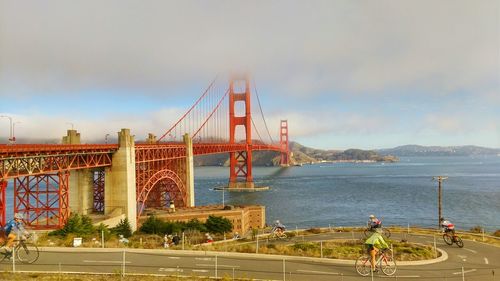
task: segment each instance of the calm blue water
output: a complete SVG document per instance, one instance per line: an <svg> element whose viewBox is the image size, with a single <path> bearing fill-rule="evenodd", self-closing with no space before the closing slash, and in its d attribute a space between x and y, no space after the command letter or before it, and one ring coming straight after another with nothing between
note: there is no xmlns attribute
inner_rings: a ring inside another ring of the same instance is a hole
<svg viewBox="0 0 500 281"><path fill-rule="evenodd" d="M267 223L279 219L286 225L293 228L297 227L357 225L365 224L369 215L374 214L383 219L384 224L435 226L437 222L437 182L431 180L433 176L439 175L450 176L443 184L443 215L453 221L458 228L467 229L479 224L490 230L500 229L500 156L483 156L479 157L403 157L399 163L338 163L285 168L254 168L255 182L259 185L271 187L269 191L249 193L224 192L226 204L259 204L266 205ZM227 184L229 168L219 167L203 167L195 169L195 193L197 205L222 203L222 192L212 191L211 188Z"/></svg>

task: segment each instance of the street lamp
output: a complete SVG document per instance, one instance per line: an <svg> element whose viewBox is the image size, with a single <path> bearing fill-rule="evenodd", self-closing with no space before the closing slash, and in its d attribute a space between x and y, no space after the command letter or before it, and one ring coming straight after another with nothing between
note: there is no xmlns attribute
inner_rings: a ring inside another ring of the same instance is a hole
<svg viewBox="0 0 500 281"><path fill-rule="evenodd" d="M105 144L109 143L108 142L107 143L109 134L106 134L105 137Z"/></svg>
<svg viewBox="0 0 500 281"><path fill-rule="evenodd" d="M0 115L0 117L7 118L10 120L10 126L9 139L9 143L12 144L13 140L13 122L12 117L4 115Z"/></svg>
<svg viewBox="0 0 500 281"><path fill-rule="evenodd" d="M74 124L70 122L67 122L65 123L71 125L71 130L75 129L74 128Z"/></svg>
<svg viewBox="0 0 500 281"><path fill-rule="evenodd" d="M13 122L12 127L12 141L14 144L16 140L15 133L15 125L21 123L20 121L15 121L17 122Z"/></svg>

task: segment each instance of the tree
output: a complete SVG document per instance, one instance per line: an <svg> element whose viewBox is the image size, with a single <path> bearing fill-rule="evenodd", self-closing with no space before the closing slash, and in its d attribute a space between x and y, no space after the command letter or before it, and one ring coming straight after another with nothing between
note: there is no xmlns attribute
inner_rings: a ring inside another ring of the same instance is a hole
<svg viewBox="0 0 500 281"><path fill-rule="evenodd" d="M122 220L121 219L118 225L111 229L112 232L116 234L120 234L127 238L131 236L132 236L132 231L128 218L126 218Z"/></svg>
<svg viewBox="0 0 500 281"><path fill-rule="evenodd" d="M207 220L205 224L206 227L209 232L213 233L220 234L233 231L232 230L233 226L230 220L226 218L222 217L214 216L210 215Z"/></svg>
<svg viewBox="0 0 500 281"><path fill-rule="evenodd" d="M84 236L93 234L95 231L91 218L85 215L79 215L74 212L69 218L64 227L58 230L49 233L49 235L66 236L69 234L73 234L80 235Z"/></svg>

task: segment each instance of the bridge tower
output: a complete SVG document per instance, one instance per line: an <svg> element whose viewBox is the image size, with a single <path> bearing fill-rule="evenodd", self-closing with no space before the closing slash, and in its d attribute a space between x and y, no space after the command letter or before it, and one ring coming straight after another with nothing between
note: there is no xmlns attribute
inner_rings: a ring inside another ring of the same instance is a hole
<svg viewBox="0 0 500 281"><path fill-rule="evenodd" d="M229 144L236 144L236 126L243 126L245 130L246 149L244 151L230 152L230 171L229 188L255 188L252 173L252 154L251 115L251 106L250 99L251 95L250 88L250 82L248 77L232 77L229 84L229 124L230 136ZM245 112L243 116L236 116L235 108L236 102L243 102L245 105ZM235 84L239 86L244 82L244 91L240 92L242 87L237 87L235 90Z"/></svg>
<svg viewBox="0 0 500 281"><path fill-rule="evenodd" d="M288 124L287 120L281 120L280 129L280 148L286 152L281 153L280 165L283 166L289 166L290 164L290 153L289 149L288 128Z"/></svg>

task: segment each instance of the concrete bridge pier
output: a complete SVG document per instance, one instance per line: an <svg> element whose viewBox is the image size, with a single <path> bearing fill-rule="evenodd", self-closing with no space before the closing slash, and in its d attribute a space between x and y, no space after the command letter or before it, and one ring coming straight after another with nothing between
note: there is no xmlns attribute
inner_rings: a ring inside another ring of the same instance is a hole
<svg viewBox="0 0 500 281"><path fill-rule="evenodd" d="M193 147L192 138L190 138L188 134L183 135L184 141L186 148L186 164L185 171L186 177L185 182L187 197L187 201L186 203L187 207L195 207L194 190L194 174Z"/></svg>
<svg viewBox="0 0 500 281"><path fill-rule="evenodd" d="M137 213L136 190L135 151L134 136L130 136L130 129L122 129L118 134L119 149L112 155L112 166L105 169L105 183L104 206L104 214L108 216L116 218L116 221L108 220L107 223L110 226L115 226L124 215L128 218L133 231L137 230Z"/></svg>
<svg viewBox="0 0 500 281"><path fill-rule="evenodd" d="M92 212L93 208L93 173L89 168L84 170L75 170L70 172L69 183L69 204L70 212L74 212L86 215ZM62 144L69 145L74 145L81 144L80 135L76 130L67 130L67 135L62 138Z"/></svg>

